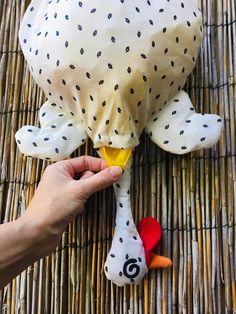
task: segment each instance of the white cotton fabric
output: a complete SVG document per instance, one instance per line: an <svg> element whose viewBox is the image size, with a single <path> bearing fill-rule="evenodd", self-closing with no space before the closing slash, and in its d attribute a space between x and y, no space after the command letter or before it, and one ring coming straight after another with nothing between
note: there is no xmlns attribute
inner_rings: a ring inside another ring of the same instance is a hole
<svg viewBox="0 0 236 314"><path fill-rule="evenodd" d="M22 49L28 63L30 71L38 85L42 87L50 102L55 104L54 113L59 115L62 111L71 118L70 113L73 113L74 122L71 130L66 119L56 119L56 128L52 131L49 126L45 127L41 123L41 130L29 127L34 131L29 133L28 126L17 133L16 138L20 149L23 153L41 158L61 159L73 152L80 144L86 133L92 140L95 147L108 146L118 148L135 147L139 142L140 135L146 126L153 135L153 140L160 145L159 137L165 139L168 135L165 128L156 128L152 122L158 119L160 110L170 102L183 87L187 77L193 69L202 38L201 14L197 6L197 0L160 0L156 1L134 0L91 0L83 1L53 0L49 1L34 0L27 9L20 28L19 36ZM178 153L183 153L181 147L188 145L169 140L168 150ZM199 131L194 126L188 126L192 136ZM221 126L214 118L212 121L219 133ZM63 136L69 139L67 144L60 142ZM206 130L205 143L207 147L209 136ZM49 139L45 145L42 133ZM54 116L48 124L54 125ZM176 104L176 111L180 104Z"/></svg>
<svg viewBox="0 0 236 314"><path fill-rule="evenodd" d="M219 138L222 127L222 121L218 116L197 114L188 96L182 89L189 74L193 70L202 38L202 19L195 0L88 0L84 1L64 0L33 0L29 6L22 21L19 34L22 49L32 75L36 82L44 91L48 99L39 112L40 128L33 126L25 126L16 133L16 140L20 150L27 155L44 159L58 160L67 157L90 136L96 148L107 146L117 148L132 148L138 145L140 134L145 130L154 142L165 150L179 154L213 145ZM131 159L122 177L114 187L117 200L117 212L115 234L105 265L105 273L108 279L120 286L139 282L147 272L144 248L132 218L129 193Z"/></svg>
<svg viewBox="0 0 236 314"><path fill-rule="evenodd" d="M184 91L181 91L159 111L158 115L151 121L147 125L146 130L154 142L162 148L167 151L178 154L183 154L195 150L213 146L218 140L220 136L222 127L222 120L219 116L212 114L202 114L196 113L189 97Z"/></svg>
<svg viewBox="0 0 236 314"><path fill-rule="evenodd" d="M22 153L27 154L33 153L33 157L48 159L57 160L62 159L67 157L75 150L86 141L87 137L82 125L77 120L72 112L67 112L63 110L62 106L58 106L50 101L47 101L41 108L39 112L39 118L41 129L33 126L24 126L16 134L17 143L21 148ZM34 151L32 151L32 146L34 147ZM22 140L24 144L22 145Z"/></svg>
<svg viewBox="0 0 236 314"><path fill-rule="evenodd" d="M130 177L132 158L130 158L122 176L114 186L115 193L116 197L117 209L115 225L115 231L111 248L109 252L105 263L104 270L107 278L117 285L122 286L133 283L138 284L143 278L148 271L142 239L140 237L133 220L130 201Z"/></svg>

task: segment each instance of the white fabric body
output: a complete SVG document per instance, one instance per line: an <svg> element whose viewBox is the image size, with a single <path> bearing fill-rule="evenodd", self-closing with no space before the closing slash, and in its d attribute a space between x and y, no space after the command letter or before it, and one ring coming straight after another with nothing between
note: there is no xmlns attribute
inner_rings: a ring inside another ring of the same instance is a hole
<svg viewBox="0 0 236 314"><path fill-rule="evenodd" d="M43 89L50 102L56 104L53 116L49 113L52 120L47 119L47 125L41 124L41 130L28 126L19 131L16 136L19 147L22 152L34 157L57 160L69 155L81 144L81 140L86 138L84 131L92 140L95 147L108 146L118 148L135 147L139 142L139 137L145 127L151 130L154 141L171 152L182 153L175 141L169 141L168 147L164 145L157 138L165 138L166 129L150 125L160 117L159 113L176 95L184 85L195 64L202 37L201 14L197 6L197 0L153 1L136 0L132 1L123 1L95 0L81 1L53 0L49 1L33 0L30 5L23 19L19 34L20 42L31 72L35 80ZM56 119L57 125L52 131L50 127L54 125L55 116L61 114L61 110L70 121L73 112L74 133L67 127L69 123L66 118ZM193 137L196 124L186 128L185 136ZM61 136L66 136L68 140L66 145L61 145ZM213 142L209 135L204 143L207 147ZM42 134L51 139L46 144L42 139ZM215 127L218 135L221 126L215 122ZM170 122L178 126L174 115ZM182 105L176 102L176 110ZM46 105L44 109L45 113L50 106ZM31 134L26 130L33 129Z"/></svg>
<svg viewBox="0 0 236 314"><path fill-rule="evenodd" d="M26 125L15 134L19 148L24 154L39 158L55 160L63 159L68 156L85 141L88 135L92 140L95 147L107 146L117 148L132 148L138 145L140 135L145 129L156 144L168 151L179 154L213 145L219 138L222 127L222 122L219 116L196 114L188 95L181 91L188 76L194 68L202 38L202 21L197 0L91 0L84 1L59 0L33 0L30 5L23 19L19 34L21 46L28 63L30 71L38 85L43 88L48 100L40 110L40 120L41 128ZM130 161L122 177L114 187L117 199L117 213L115 233L113 243L105 264L106 277L120 286L139 282L147 271L143 246L133 221L128 191L130 184Z"/></svg>

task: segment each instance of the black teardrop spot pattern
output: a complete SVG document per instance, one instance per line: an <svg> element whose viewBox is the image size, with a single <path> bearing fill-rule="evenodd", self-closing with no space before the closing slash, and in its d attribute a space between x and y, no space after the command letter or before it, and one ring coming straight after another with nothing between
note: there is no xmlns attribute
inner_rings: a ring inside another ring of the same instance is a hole
<svg viewBox="0 0 236 314"><path fill-rule="evenodd" d="M57 24L57 29L41 31L40 30L34 31L38 41L50 36L56 36L57 41L62 40L61 46L65 52L65 48L71 49L73 43L71 39L63 38L63 32ZM115 49L118 45L124 55L130 55L133 49L131 44L127 43L120 47L122 42L118 32L114 32L109 35L108 40ZM50 50L46 51L43 54L38 47L29 47L28 50L30 50L35 56L49 60L48 63L53 62L54 66L60 67L58 66L64 62L55 57ZM137 6L134 6L131 15L127 10L121 21L122 25L128 28L132 27L134 23L133 16L141 16L143 9ZM179 50L182 54L187 56L191 61L195 62L195 57L191 56L192 51L183 45L184 41L182 40L181 35L176 33L173 37L173 43ZM171 55L171 47L166 46L160 47L157 39L150 39L148 46L152 53L158 48L160 53L167 55ZM192 13L184 22L187 30L193 32L194 30L194 21L199 15L194 12L189 12ZM142 72L139 78L142 82L146 83L145 90L151 94L156 90L150 86L148 86L151 80L147 74ZM135 106L140 107L142 104L141 99L139 102L136 98L139 92L140 91L133 86L127 89L127 91L135 101ZM150 57L150 62L152 62L150 55L145 48L138 53L139 61L145 64ZM88 36L92 41L94 36L98 41L100 34L100 29L96 27L94 22L94 27L90 29ZM79 101L82 93L77 93L82 89L75 82L73 86L74 92L75 95L71 95L72 100ZM172 87L176 82L170 80L166 73L160 71L159 75L159 79L164 80L168 86ZM104 58L110 74L113 70L117 70L115 60ZM178 64L177 59L175 62L169 59L169 66L173 67L177 66L180 67L180 72L185 73L182 78L184 78L188 69ZM150 16L146 20L147 27L152 30L157 24L157 20ZM155 96L155 93L151 98L156 100L157 106L165 106L166 100L163 105L163 95L159 94ZM104 78L96 78L96 84L102 94L105 85ZM140 42L144 31L140 28L136 28L134 35L136 41ZM106 23L110 24L115 15L112 11L108 10L105 14ZM46 87L51 89L54 84L54 76L44 77L44 82L50 85ZM67 84L67 77L61 79L61 91L70 88L69 79ZM62 13L63 23L69 25L71 17L73 16L66 12ZM79 57L84 59L84 54L86 57L87 49L86 45L81 47L78 47ZM172 23L177 25L180 16L178 12L174 12L170 17L172 19ZM96 20L99 9L95 7L90 7L88 11ZM115 109L122 118L125 113L125 110L117 102ZM73 64L67 63L66 66L75 73L80 70L78 65L71 63ZM161 67L160 67L153 63L151 66L151 74L156 76ZM134 70L131 65L126 65L125 71L125 75L131 77L131 74ZM75 23L76 33L84 31L86 29L86 25L76 24ZM171 34L171 30L164 24L161 28L163 39L166 32ZM93 53L95 59L102 57L103 51L99 50L95 50ZM115 91L122 89L123 84L115 81L113 87ZM88 100L95 104L97 100L95 94L88 94ZM93 75L85 70L82 74L93 82ZM81 10L84 6L82 1L76 1L76 9ZM198 29L195 33L192 33L190 39L195 42L198 38L197 33ZM157 115L158 108L155 113L154 111L151 118L154 122L158 120ZM166 14L167 9L164 7L158 9L159 14ZM114 128L112 131L113 136L121 134L120 130ZM135 124L135 128L139 126L140 121L136 116L133 120ZM59 18L59 13L53 11L52 18L57 19L57 23ZM54 95L62 102L67 98L63 95ZM165 145L171 142L168 136L162 140ZM101 110L107 105L105 100L99 104ZM91 117L92 121L98 121L99 117L92 114ZM30 22L26 24L29 29L33 29L34 24ZM44 69L37 69L37 73L41 75L45 73ZM179 3L180 10L185 8L184 1ZM136 137L136 132L131 132L134 130L130 130L130 136L132 138ZM145 1L146 5L154 7L152 2L148 0ZM59 3L61 0L51 0L47 3ZM29 42L26 35L23 39L23 43L26 44ZM165 130L171 129L171 124L164 125ZM179 135L184 135L184 130L176 130ZM46 21L51 18L47 12L44 17ZM207 140L204 133L205 136L198 138L202 142ZM112 124L112 120L105 120L106 125ZM187 149L187 144L186 144L181 147L182 151ZM172 116L177 114L177 109L171 112ZM82 108L82 113L84 114L90 112ZM92 124L86 128L92 132ZM102 134L98 134L97 136L100 140L103 138ZM47 91L48 96L52 96L52 91ZM36 9L31 5L30 11L32 12ZM208 124L203 124L202 128L208 128ZM68 140L66 136L62 136L62 140ZM125 0L120 0L121 4L126 3ZM54 129L56 125L52 124L50 127ZM74 125L70 123L66 126L71 127ZM45 136L44 141L49 140L49 138ZM190 107L189 109L194 112L194 108ZM191 120L187 120L186 123L191 123ZM148 132L151 137L153 132ZM55 150L58 154L59 149L57 148ZM45 117L45 111L41 116ZM59 117L63 117L63 114L59 114ZM217 122L223 122L219 118ZM111 140L107 144L112 145ZM173 101L177 102L180 100L176 99ZM32 132L34 131L29 129L28 132ZM34 141L33 146L37 145ZM118 206L122 207L121 202ZM56 104L51 104L52 106L56 106ZM74 74L70 71L70 75ZM177 88L180 90L181 86ZM145 107L143 106L137 110ZM33 71L32 67L29 68ZM176 89L177 85L173 88Z"/></svg>

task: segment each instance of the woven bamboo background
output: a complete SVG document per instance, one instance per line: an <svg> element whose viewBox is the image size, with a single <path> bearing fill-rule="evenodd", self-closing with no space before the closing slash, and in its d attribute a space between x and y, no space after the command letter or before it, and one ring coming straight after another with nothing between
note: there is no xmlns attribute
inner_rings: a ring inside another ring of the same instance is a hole
<svg viewBox="0 0 236 314"><path fill-rule="evenodd" d="M118 288L105 279L103 265L110 246L115 212L114 197L112 189L97 194L89 200L85 213L77 218L63 235L60 245L53 254L37 262L22 273L0 293L0 313L99 313L231 313L236 312L236 133L236 9L235 0L201 0L199 4L203 12L204 32L203 46L195 69L185 86L198 111L221 114L225 127L219 144L212 149L192 153L182 157L165 153L158 148L146 137L142 136L140 146L136 149L133 169L132 192L133 213L136 222L143 216L152 215L160 221L164 231L160 250L162 254L173 259L173 267L168 271L151 271L141 285ZM14 139L14 134L23 124L38 124L38 110L45 100L42 92L35 84L29 74L18 42L17 33L22 16L29 2L28 0L0 0L0 180L0 217L1 223L15 219L24 212L47 164L42 161L24 157L18 152ZM89 142L75 154L96 154Z"/></svg>

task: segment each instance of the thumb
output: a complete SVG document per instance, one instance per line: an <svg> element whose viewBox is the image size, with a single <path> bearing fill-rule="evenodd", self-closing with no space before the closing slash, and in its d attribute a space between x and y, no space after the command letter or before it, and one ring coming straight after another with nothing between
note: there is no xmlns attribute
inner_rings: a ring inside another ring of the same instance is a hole
<svg viewBox="0 0 236 314"><path fill-rule="evenodd" d="M104 189L108 187L114 183L119 179L122 174L122 168L118 167L119 166L115 166L113 167L107 168L86 179L77 182L80 184L82 196L87 199L90 195L96 192Z"/></svg>

